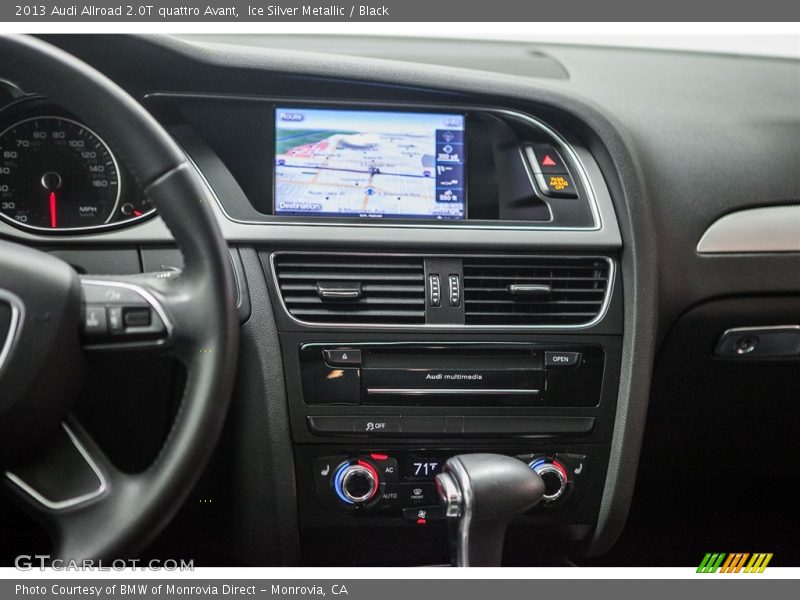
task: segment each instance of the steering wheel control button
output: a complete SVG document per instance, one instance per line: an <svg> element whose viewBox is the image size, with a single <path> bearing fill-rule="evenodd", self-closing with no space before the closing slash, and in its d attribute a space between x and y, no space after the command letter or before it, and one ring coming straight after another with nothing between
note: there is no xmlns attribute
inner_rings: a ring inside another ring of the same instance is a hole
<svg viewBox="0 0 800 600"><path fill-rule="evenodd" d="M123 323L126 328L141 327L146 327L150 326L152 321L151 316L151 309L148 307L137 308L139 307L126 307L123 311Z"/></svg>
<svg viewBox="0 0 800 600"><path fill-rule="evenodd" d="M308 416L307 421L309 429L312 433L325 435L353 433L354 429L354 424L353 417L349 416Z"/></svg>
<svg viewBox="0 0 800 600"><path fill-rule="evenodd" d="M108 324L106 316L106 309L104 305L92 305L88 304L84 306L83 317L83 331L86 337L92 340L103 339L108 335Z"/></svg>
<svg viewBox="0 0 800 600"><path fill-rule="evenodd" d="M83 279L82 284L84 307L84 334L89 346L102 344L104 348L151 345L160 345L167 339L169 330L159 311L158 301L145 288L129 283L111 283Z"/></svg>
<svg viewBox="0 0 800 600"><path fill-rule="evenodd" d="M326 349L322 351L324 360L330 367L357 367L361 365L362 357L361 350L343 349Z"/></svg>
<svg viewBox="0 0 800 600"><path fill-rule="evenodd" d="M82 282L83 300L86 304L106 304L125 305L146 306L148 303L142 296L131 288L105 284L100 281L93 282Z"/></svg>
<svg viewBox="0 0 800 600"><path fill-rule="evenodd" d="M355 424L355 432L364 434L375 435L391 434L400 432L401 417L397 416L371 416L363 417L359 416L354 418Z"/></svg>
<svg viewBox="0 0 800 600"><path fill-rule="evenodd" d="M545 367L574 366L580 363L581 356L580 352L571 352L545 351Z"/></svg>
<svg viewBox="0 0 800 600"><path fill-rule="evenodd" d="M106 310L109 328L112 334L116 334L122 332L123 328L122 306L108 306Z"/></svg>

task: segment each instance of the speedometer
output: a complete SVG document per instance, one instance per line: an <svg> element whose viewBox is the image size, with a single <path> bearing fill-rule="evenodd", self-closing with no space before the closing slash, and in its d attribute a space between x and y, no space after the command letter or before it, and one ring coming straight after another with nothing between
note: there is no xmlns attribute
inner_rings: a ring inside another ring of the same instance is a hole
<svg viewBox="0 0 800 600"><path fill-rule="evenodd" d="M82 124L66 118L53 116L39 116L20 121L0 133L0 216L27 227L52 230L94 227L108 223L114 215L120 200L120 171L115 157L99 136Z"/></svg>

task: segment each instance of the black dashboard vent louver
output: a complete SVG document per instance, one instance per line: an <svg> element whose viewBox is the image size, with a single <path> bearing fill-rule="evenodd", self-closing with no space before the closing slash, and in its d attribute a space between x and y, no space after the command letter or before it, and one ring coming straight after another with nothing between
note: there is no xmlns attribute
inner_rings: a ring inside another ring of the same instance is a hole
<svg viewBox="0 0 800 600"><path fill-rule="evenodd" d="M542 257L515 258L501 257L466 258L463 263L465 318L466 325L501 325L582 326L594 321L600 314L604 306L610 278L610 263L606 258L586 257Z"/></svg>
<svg viewBox="0 0 800 600"><path fill-rule="evenodd" d="M425 323L424 261L422 257L406 256L346 254L301 254L279 253L274 256L274 267L280 293L288 312L299 321L318 323L412 325Z"/></svg>

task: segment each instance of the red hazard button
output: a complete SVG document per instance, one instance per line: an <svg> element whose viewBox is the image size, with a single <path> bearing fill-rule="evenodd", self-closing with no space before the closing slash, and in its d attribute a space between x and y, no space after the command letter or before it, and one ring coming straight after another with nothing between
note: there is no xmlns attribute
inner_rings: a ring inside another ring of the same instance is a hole
<svg viewBox="0 0 800 600"><path fill-rule="evenodd" d="M537 164L538 168L541 173L561 173L568 172L566 164L559 153L553 146L546 144L534 144L532 148Z"/></svg>

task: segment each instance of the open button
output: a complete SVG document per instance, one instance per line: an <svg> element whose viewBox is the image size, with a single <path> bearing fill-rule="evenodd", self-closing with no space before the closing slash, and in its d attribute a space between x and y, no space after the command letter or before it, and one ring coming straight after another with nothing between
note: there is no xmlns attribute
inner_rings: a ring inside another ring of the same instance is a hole
<svg viewBox="0 0 800 600"><path fill-rule="evenodd" d="M545 366L549 367L568 366L573 366L579 363L581 355L579 352L567 352L547 351L545 354Z"/></svg>

